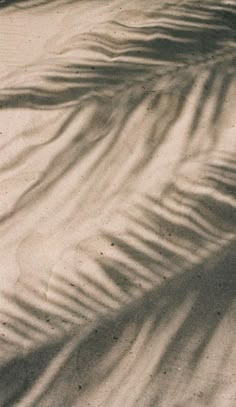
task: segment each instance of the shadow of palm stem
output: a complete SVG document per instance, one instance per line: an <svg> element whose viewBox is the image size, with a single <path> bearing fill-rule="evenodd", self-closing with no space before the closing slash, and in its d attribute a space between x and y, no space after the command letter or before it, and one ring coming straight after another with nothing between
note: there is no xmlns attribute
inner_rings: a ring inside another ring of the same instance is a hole
<svg viewBox="0 0 236 407"><path fill-rule="evenodd" d="M24 357L18 356L2 368L6 382L2 382L5 406L20 400L20 405L43 405L50 399L52 404L61 397L64 404L71 405L89 395L101 387L105 386L102 402L106 405L119 405L122 401L122 389L137 376L137 372L143 372L145 385L135 392L135 398L128 396L127 406L142 405L163 405L171 400L174 387L182 383L175 397L175 405L191 403L201 395L202 406L217 401L219 387L218 369L226 369L233 348L233 339L228 339L215 358L216 367L210 368L210 373L214 375L213 385L204 386L195 379L208 357L208 348L215 347L220 333L231 326L234 316L236 286L233 270L235 263L233 239L235 220L235 168L232 155L221 152L214 154L201 170L204 175L192 190L192 182L183 181L181 176L159 201L152 197L145 197L132 208L132 214L124 213L125 218L130 218L125 236L118 237L104 233L102 251L92 251L92 269L88 270L89 264L77 266L70 274L63 266L63 274L58 273L51 283L51 293L47 302L35 294L11 299L12 313L8 310L5 317L7 343L5 345L9 353L11 337L13 350L23 346L28 350ZM24 371L14 395L6 396L12 377L17 377L20 367ZM85 246L74 252L79 260L83 249L91 257L91 248ZM133 352L131 366L125 370L124 366ZM220 187L223 180L226 190L222 193ZM121 400L115 389L117 385L121 392ZM67 388L66 394L62 394L63 385ZM108 391L106 383L111 383ZM231 185L234 179L234 191ZM189 390L182 390L187 385Z"/></svg>

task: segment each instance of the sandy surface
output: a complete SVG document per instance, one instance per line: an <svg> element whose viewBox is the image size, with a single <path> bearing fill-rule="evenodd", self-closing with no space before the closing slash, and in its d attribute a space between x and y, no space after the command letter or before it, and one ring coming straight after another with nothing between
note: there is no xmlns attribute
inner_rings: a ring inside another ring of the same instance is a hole
<svg viewBox="0 0 236 407"><path fill-rule="evenodd" d="M148 8L140 1L96 1L52 1L36 6L34 1L0 2L0 258L0 339L0 406L149 407L234 407L236 403L235 337L236 293L235 268L235 189L236 183L235 138L235 2L201 1L196 8L194 1L149 1Z"/></svg>

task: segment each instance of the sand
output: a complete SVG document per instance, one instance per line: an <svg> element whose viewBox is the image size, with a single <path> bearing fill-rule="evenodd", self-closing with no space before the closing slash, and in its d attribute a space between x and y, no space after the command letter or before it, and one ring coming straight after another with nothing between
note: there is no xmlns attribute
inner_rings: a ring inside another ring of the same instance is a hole
<svg viewBox="0 0 236 407"><path fill-rule="evenodd" d="M235 275L235 168L235 50L234 35L235 3L219 1L196 2L190 1L149 1L148 6L142 1L56 1L0 2L0 219L0 406L159 407L234 407L236 402L235 325L236 288Z"/></svg>

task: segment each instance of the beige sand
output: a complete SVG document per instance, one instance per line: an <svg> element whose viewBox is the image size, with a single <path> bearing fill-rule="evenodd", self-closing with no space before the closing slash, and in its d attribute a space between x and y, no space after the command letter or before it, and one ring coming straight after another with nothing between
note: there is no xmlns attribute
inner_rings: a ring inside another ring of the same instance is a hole
<svg viewBox="0 0 236 407"><path fill-rule="evenodd" d="M236 406L235 319L236 292L235 275L235 146L235 57L234 30L235 8L233 2L211 1L196 3L192 1L89 1L53 1L36 7L34 1L18 1L0 9L0 106L0 217L0 287L1 291L0 406L159 407L232 407Z"/></svg>

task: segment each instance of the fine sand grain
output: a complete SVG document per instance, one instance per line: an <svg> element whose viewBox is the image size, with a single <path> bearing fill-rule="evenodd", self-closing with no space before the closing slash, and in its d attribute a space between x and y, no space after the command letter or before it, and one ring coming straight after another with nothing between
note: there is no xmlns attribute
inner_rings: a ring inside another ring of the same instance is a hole
<svg viewBox="0 0 236 407"><path fill-rule="evenodd" d="M235 98L235 3L220 1L120 1L21 1L0 1L0 312L0 406L85 407L233 407L236 403L236 353L235 208L236 167Z"/></svg>

